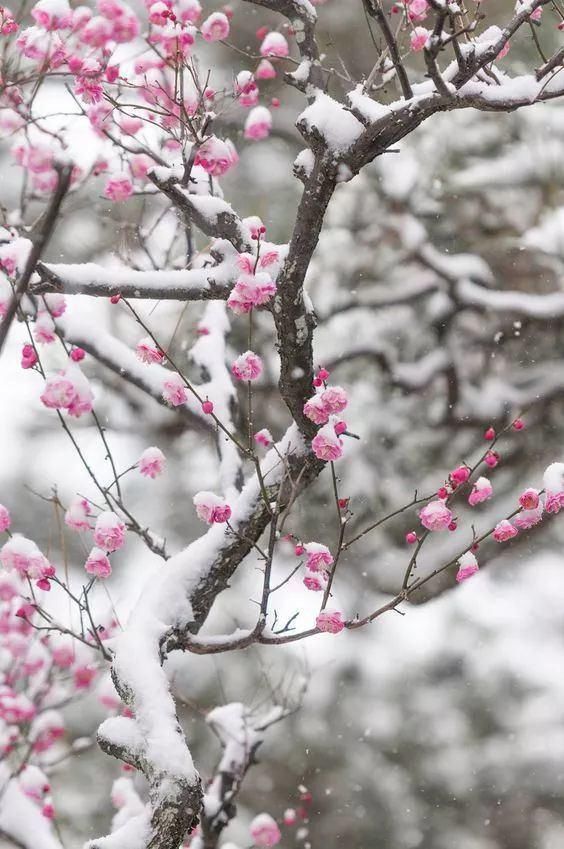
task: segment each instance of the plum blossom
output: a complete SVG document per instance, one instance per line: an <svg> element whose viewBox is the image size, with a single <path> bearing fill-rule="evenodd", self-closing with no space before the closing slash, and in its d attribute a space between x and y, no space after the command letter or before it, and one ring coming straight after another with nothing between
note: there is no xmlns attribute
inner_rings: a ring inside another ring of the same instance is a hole
<svg viewBox="0 0 564 849"><path fill-rule="evenodd" d="M116 202L124 201L132 195L133 191L133 186L131 180L126 176L114 176L107 181L104 190L104 196L110 200Z"/></svg>
<svg viewBox="0 0 564 849"><path fill-rule="evenodd" d="M153 446L147 448L142 454L137 464L138 469L142 475L153 479L163 473L166 461L165 454L157 447Z"/></svg>
<svg viewBox="0 0 564 849"><path fill-rule="evenodd" d="M260 272L255 275L251 274L245 274L240 276L237 280L231 292L227 301L228 307L236 314L240 315L249 313L254 308L266 304L276 292L276 285L272 280L269 274L265 272Z"/></svg>
<svg viewBox="0 0 564 849"><path fill-rule="evenodd" d="M259 89L256 83L253 75L250 71L244 70L237 75L235 82L235 94L240 105L246 108L254 107L258 104L259 98Z"/></svg>
<svg viewBox="0 0 564 849"><path fill-rule="evenodd" d="M543 477L543 481L546 494L545 497L545 510L549 513L558 513L564 506L564 463L552 463L545 471Z"/></svg>
<svg viewBox="0 0 564 849"><path fill-rule="evenodd" d="M538 490L533 488L527 488L519 497L519 505L526 510L536 509L538 507L540 499L540 494Z"/></svg>
<svg viewBox="0 0 564 849"><path fill-rule="evenodd" d="M250 825L250 833L255 845L264 849L268 849L278 844L281 838L280 830L275 820L267 813L261 813L254 818Z"/></svg>
<svg viewBox="0 0 564 849"><path fill-rule="evenodd" d="M310 570L307 570L303 582L306 588L311 591L323 591L326 589L328 582L328 577L326 572L314 572Z"/></svg>
<svg viewBox="0 0 564 849"><path fill-rule="evenodd" d="M458 561L459 567L456 577L456 581L460 583L473 576L480 569L476 558L472 552L467 552L461 556Z"/></svg>
<svg viewBox="0 0 564 849"><path fill-rule="evenodd" d="M36 802L42 802L44 797L50 790L50 784L45 774L36 765L27 765L20 773L18 779L20 787L26 796Z"/></svg>
<svg viewBox="0 0 564 849"><path fill-rule="evenodd" d="M334 461L340 458L343 454L342 441L335 433L333 422L330 421L320 429L312 441L312 449L317 458L326 462Z"/></svg>
<svg viewBox="0 0 564 849"><path fill-rule="evenodd" d="M428 503L419 513L420 522L427 530L434 531L447 530L453 519L453 514L443 501L437 500Z"/></svg>
<svg viewBox="0 0 564 849"><path fill-rule="evenodd" d="M413 29L410 35L410 46L413 51L420 51L424 49L431 32L424 27L418 26Z"/></svg>
<svg viewBox="0 0 564 849"><path fill-rule="evenodd" d="M306 567L315 572L324 570L333 564L334 559L327 546L316 542L311 542L304 545L303 548L306 555Z"/></svg>
<svg viewBox="0 0 564 849"><path fill-rule="evenodd" d="M251 351L247 351L242 354L232 363L231 370L236 379L243 381L253 381L260 377L263 369L262 360L258 355Z"/></svg>
<svg viewBox="0 0 564 849"><path fill-rule="evenodd" d="M543 505L541 501L537 508L528 510L521 510L517 515L513 517L512 522L519 530L527 530L539 523L543 517Z"/></svg>
<svg viewBox="0 0 564 849"><path fill-rule="evenodd" d="M69 414L78 418L83 414L92 410L93 402L93 394L87 379L76 364L71 362L64 371L47 379L40 399L45 406L52 409L67 409Z"/></svg>
<svg viewBox="0 0 564 849"><path fill-rule="evenodd" d="M11 526L11 518L10 514L8 510L4 505L0 504L0 533L6 532Z"/></svg>
<svg viewBox="0 0 564 849"><path fill-rule="evenodd" d="M286 39L280 32L272 31L267 33L260 46L259 53L264 57L274 57L283 58L289 56L289 47Z"/></svg>
<svg viewBox="0 0 564 849"><path fill-rule="evenodd" d="M114 511L104 511L97 518L94 531L94 540L97 547L102 548L106 551L112 552L122 547L125 541L125 525Z"/></svg>
<svg viewBox="0 0 564 849"><path fill-rule="evenodd" d="M42 344L49 344L55 341L56 337L55 329L55 325L51 316L48 312L42 310L38 315L35 321L33 335L36 342Z"/></svg>
<svg viewBox="0 0 564 849"><path fill-rule="evenodd" d="M449 476L449 479L453 487L459 486L467 481L470 475L470 469L465 465L461 465L452 471Z"/></svg>
<svg viewBox="0 0 564 849"><path fill-rule="evenodd" d="M163 381L163 390L162 394L165 401L171 406L176 407L186 402L188 396L184 382L179 374L171 372L169 376Z"/></svg>
<svg viewBox="0 0 564 849"><path fill-rule="evenodd" d="M33 580L53 577L54 569L35 543L20 534L15 534L0 548L0 562L5 569L16 572L22 577L27 577Z"/></svg>
<svg viewBox="0 0 564 849"><path fill-rule="evenodd" d="M345 620L341 611L330 609L325 609L316 616L316 626L320 631L335 634L340 633L345 627Z"/></svg>
<svg viewBox="0 0 564 849"><path fill-rule="evenodd" d="M255 74L256 78L260 80L264 80L273 79L277 77L277 73L274 67L271 62L267 59L262 59L256 69Z"/></svg>
<svg viewBox="0 0 564 849"><path fill-rule="evenodd" d="M343 411L347 407L348 401L346 392L340 385L326 388L321 394L321 399L325 408L329 414L335 414Z"/></svg>
<svg viewBox="0 0 564 849"><path fill-rule="evenodd" d="M518 531L510 521L504 519L497 524L493 532L493 538L498 542L504 542L515 537L518 533Z"/></svg>
<svg viewBox="0 0 564 849"><path fill-rule="evenodd" d="M85 571L89 574L102 579L109 577L112 571L112 568L109 560L104 551L97 547L93 547L84 565Z"/></svg>
<svg viewBox="0 0 564 849"><path fill-rule="evenodd" d="M194 496L193 500L198 518L207 523L207 524L224 523L228 521L231 515L231 507L224 499L214 493L207 491L201 491Z"/></svg>
<svg viewBox="0 0 564 849"><path fill-rule="evenodd" d="M150 337L145 337L137 343L135 352L140 361L147 364L158 363L162 362L164 357L164 353Z"/></svg>
<svg viewBox="0 0 564 849"><path fill-rule="evenodd" d="M246 139L258 141L268 137L272 128L272 116L269 110L263 106L257 106L251 110L247 118L244 127L244 135Z"/></svg>
<svg viewBox="0 0 564 849"><path fill-rule="evenodd" d="M269 447L273 443L273 439L271 434L268 429L264 428L254 434L254 441L259 445L265 447Z"/></svg>
<svg viewBox="0 0 564 849"><path fill-rule="evenodd" d="M468 498L468 502L471 506L475 506L475 505L491 498L493 494L493 489L489 480L484 477L479 477L476 481Z"/></svg>
<svg viewBox="0 0 564 849"><path fill-rule="evenodd" d="M67 0L39 0L31 10L31 14L36 23L45 30L55 30L69 28L71 25L71 10Z"/></svg>
<svg viewBox="0 0 564 849"><path fill-rule="evenodd" d="M226 15L220 12L214 12L202 23L200 29L202 36L206 41L211 42L222 40L228 37L230 29L229 21Z"/></svg>
<svg viewBox="0 0 564 849"><path fill-rule="evenodd" d="M90 529L89 514L89 502L85 499L78 496L71 501L65 514L64 521L67 526L76 531L84 531Z"/></svg>
<svg viewBox="0 0 564 849"><path fill-rule="evenodd" d="M228 140L222 140L214 136L210 136L199 148L195 157L195 164L201 166L208 174L218 177L223 175L238 163L238 155L232 143Z"/></svg>
<svg viewBox="0 0 564 849"><path fill-rule="evenodd" d="M324 404L321 395L315 395L305 403L303 409L304 415L316 424L324 424L328 421L329 413Z"/></svg>

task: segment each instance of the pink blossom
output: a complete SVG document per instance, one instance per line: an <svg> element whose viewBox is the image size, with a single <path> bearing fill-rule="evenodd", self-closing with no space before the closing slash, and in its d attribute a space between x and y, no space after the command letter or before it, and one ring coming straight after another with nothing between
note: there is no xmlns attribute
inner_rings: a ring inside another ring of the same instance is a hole
<svg viewBox="0 0 564 849"><path fill-rule="evenodd" d="M102 579L109 577L112 571L112 568L109 560L104 551L97 547L93 547L85 563L84 568L87 573Z"/></svg>
<svg viewBox="0 0 564 849"><path fill-rule="evenodd" d="M38 315L35 321L33 334L36 342L42 344L49 344L55 341L56 338L55 327L53 320L48 312L42 311Z"/></svg>
<svg viewBox="0 0 564 849"><path fill-rule="evenodd" d="M341 611L329 609L325 609L316 617L316 626L320 631L335 634L340 633L345 627L345 620Z"/></svg>
<svg viewBox="0 0 564 849"><path fill-rule="evenodd" d="M248 313L255 307L261 306L267 303L272 297L276 290L276 285L266 272L260 272L255 275L251 274L245 274L238 278L231 292L227 301L227 305L234 313L239 315Z"/></svg>
<svg viewBox="0 0 564 849"><path fill-rule="evenodd" d="M540 499L540 494L538 490L533 488L527 488L519 497L519 503L521 507L527 510L534 509L538 507Z"/></svg>
<svg viewBox="0 0 564 849"><path fill-rule="evenodd" d="M141 130L144 125L144 121L137 117L124 115L120 119L119 124L121 131L129 135L134 135Z"/></svg>
<svg viewBox="0 0 564 849"><path fill-rule="evenodd" d="M133 187L131 181L128 177L112 177L107 182L104 189L104 196L109 199L115 202L119 202L124 201L132 195L133 191Z"/></svg>
<svg viewBox="0 0 564 849"><path fill-rule="evenodd" d="M420 51L424 49L431 32L427 29L423 27L415 27L410 36L410 45L412 50L416 51Z"/></svg>
<svg viewBox="0 0 564 849"><path fill-rule="evenodd" d="M545 510L549 513L558 513L564 506L564 463L552 463L546 469L543 476L543 481L546 494L545 497Z"/></svg>
<svg viewBox="0 0 564 849"><path fill-rule="evenodd" d="M489 480L484 477L479 477L476 481L468 498L468 502L471 506L475 506L475 505L491 498L493 494L493 489Z"/></svg>
<svg viewBox="0 0 564 849"><path fill-rule="evenodd" d="M71 27L71 11L67 0L39 0L31 10L31 14L38 25L44 29L51 30L55 30L67 28Z"/></svg>
<svg viewBox="0 0 564 849"><path fill-rule="evenodd" d="M260 54L264 57L276 57L283 58L289 56L289 47L286 39L281 33L274 31L270 31L264 38L260 47Z"/></svg>
<svg viewBox="0 0 564 849"><path fill-rule="evenodd" d="M297 813L295 809L289 808L285 810L283 817L284 824L287 826L291 826L296 824L297 820Z"/></svg>
<svg viewBox="0 0 564 849"><path fill-rule="evenodd" d="M122 547L125 541L125 525L114 511L104 511L97 518L94 531L94 539L96 546L110 552L112 552Z"/></svg>
<svg viewBox="0 0 564 849"><path fill-rule="evenodd" d="M35 580L54 576L53 568L47 559L38 548L34 542L18 534L11 537L0 549L0 563L9 571L15 571L21 576Z"/></svg>
<svg viewBox="0 0 564 849"><path fill-rule="evenodd" d="M89 513L89 502L85 499L78 496L71 501L65 514L64 521L67 526L76 531L81 531L90 530Z"/></svg>
<svg viewBox="0 0 564 849"><path fill-rule="evenodd" d="M155 2L150 6L149 13L149 20L156 25L164 25L167 23L169 15L169 8L165 2Z"/></svg>
<svg viewBox="0 0 564 849"><path fill-rule="evenodd" d="M472 552L467 552L461 556L458 561L459 567L456 577L456 581L460 583L466 580L475 574L479 570L479 566L475 556Z"/></svg>
<svg viewBox="0 0 564 849"><path fill-rule="evenodd" d="M410 0L408 6L410 19L414 21L423 21L427 16L429 6L428 5L427 0Z"/></svg>
<svg viewBox="0 0 564 849"><path fill-rule="evenodd" d="M222 176L238 163L238 156L234 147L230 141L225 141L220 139L215 136L211 136L198 150L195 157L195 164L201 166L207 173L217 177Z"/></svg>
<svg viewBox="0 0 564 849"><path fill-rule="evenodd" d="M65 409L70 406L75 396L75 387L71 380L62 373L61 374L50 378L46 381L44 389L40 397L40 399L45 406L49 408L60 409Z"/></svg>
<svg viewBox="0 0 564 849"><path fill-rule="evenodd" d="M452 522L453 516L451 510L441 501L437 500L428 503L419 513L419 517L422 525L428 530L433 531L447 530L450 523Z"/></svg>
<svg viewBox="0 0 564 849"><path fill-rule="evenodd" d="M259 216L254 215L243 218L243 222L249 229L252 239L257 240L266 233L266 228ZM247 270L252 273L256 259L256 258L251 255L240 255L240 258L244 256L246 257L250 257L250 263L247 269L240 265L244 270ZM261 265L260 260L258 265Z"/></svg>
<svg viewBox="0 0 564 849"><path fill-rule="evenodd" d="M231 508L224 499L209 491L201 491L194 496L193 500L198 518L207 523L207 524L224 523L228 521L231 515Z"/></svg>
<svg viewBox="0 0 564 849"><path fill-rule="evenodd" d="M2 23L0 30L1 34L6 36L11 35L18 31L19 27L18 23L12 18L6 18Z"/></svg>
<svg viewBox="0 0 564 849"><path fill-rule="evenodd" d="M459 486L467 481L470 475L470 469L465 465L461 465L455 469L450 473L449 478L453 486Z"/></svg>
<svg viewBox="0 0 564 849"><path fill-rule="evenodd" d="M11 526L11 518L10 514L8 510L4 505L0 504L0 533L6 532Z"/></svg>
<svg viewBox="0 0 564 849"><path fill-rule="evenodd" d="M49 293L42 296L45 302L49 313L54 319L62 316L65 313L67 305L65 296L61 293Z"/></svg>
<svg viewBox="0 0 564 849"><path fill-rule="evenodd" d="M276 78L277 74L275 69L271 62L267 59L262 59L259 64L256 70L255 75L257 79L262 80L266 80Z"/></svg>
<svg viewBox="0 0 564 849"><path fill-rule="evenodd" d="M202 8L198 0L177 0L177 8L178 10L177 14L182 22L196 23L201 15Z"/></svg>
<svg viewBox="0 0 564 849"><path fill-rule="evenodd" d="M269 447L273 443L273 439L271 434L268 429L264 428L254 434L254 441L259 445L265 447Z"/></svg>
<svg viewBox="0 0 564 849"><path fill-rule="evenodd" d="M414 544L416 543L418 539L417 535L415 531L410 531L406 533L405 537L406 543L411 544L409 545Z"/></svg>
<svg viewBox="0 0 564 849"><path fill-rule="evenodd" d="M74 646L72 642L60 640L51 647L51 656L54 664L60 668L70 668L74 663L76 655Z"/></svg>
<svg viewBox="0 0 564 849"><path fill-rule="evenodd" d="M537 508L529 510L522 510L512 519L512 523L520 530L527 530L539 523L542 519L543 515L543 506L541 501Z"/></svg>
<svg viewBox="0 0 564 849"><path fill-rule="evenodd" d="M504 519L497 524L493 532L493 538L498 542L504 542L514 537L518 534L518 530L509 521Z"/></svg>
<svg viewBox="0 0 564 849"><path fill-rule="evenodd" d="M146 449L142 454L137 464L139 470L142 475L153 479L163 473L166 461L165 454L157 447L153 446Z"/></svg>
<svg viewBox="0 0 564 849"><path fill-rule="evenodd" d="M244 131L245 138L256 141L269 137L272 126L272 117L270 111L265 107L261 106L257 106L250 111L245 122Z"/></svg>
<svg viewBox="0 0 564 849"><path fill-rule="evenodd" d="M43 798L51 789L49 782L45 774L36 765L27 765L20 773L18 779L20 787L25 795L34 801L41 802Z"/></svg>
<svg viewBox="0 0 564 849"><path fill-rule="evenodd" d="M21 361L21 365L23 369L29 369L33 367L38 361L38 357L34 347L30 344L24 344L22 348Z"/></svg>
<svg viewBox="0 0 564 849"><path fill-rule="evenodd" d="M132 156L130 162L130 166L133 177L138 180L146 181L148 173L153 167L155 163L150 157L144 154L137 154L139 155Z"/></svg>
<svg viewBox="0 0 564 849"><path fill-rule="evenodd" d="M230 26L229 21L226 15L220 12L216 12L209 15L201 25L200 30L203 38L209 42L213 42L225 39L229 36Z"/></svg>
<svg viewBox="0 0 564 849"><path fill-rule="evenodd" d="M323 572L314 572L308 570L303 580L303 583L308 590L317 592L325 590L328 582L327 573Z"/></svg>
<svg viewBox="0 0 564 849"><path fill-rule="evenodd" d="M94 679L97 671L94 666L85 665L83 666L79 666L74 669L73 678L75 687L79 690L88 688Z"/></svg>
<svg viewBox="0 0 564 849"><path fill-rule="evenodd" d="M320 397L325 408L329 414L334 414L342 412L347 407L348 401L346 392L342 387L334 386L326 389L322 392Z"/></svg>
<svg viewBox="0 0 564 849"><path fill-rule="evenodd" d="M303 412L305 416L318 425L324 424L328 421L329 413L320 395L315 395L304 404Z"/></svg>
<svg viewBox="0 0 564 849"><path fill-rule="evenodd" d="M137 357L144 363L149 364L162 362L164 357L164 353L150 337L145 337L137 343L136 352Z"/></svg>
<svg viewBox="0 0 564 849"><path fill-rule="evenodd" d="M91 104L95 104L101 101L103 96L103 89L99 79L88 76L78 76L75 80L74 93L83 100L84 103ZM109 183L106 187L105 197L111 197L110 193ZM126 198L112 198L114 200L121 200Z"/></svg>
<svg viewBox="0 0 564 849"><path fill-rule="evenodd" d="M312 441L312 449L317 458L326 462L338 460L343 454L342 442L335 433L333 424L329 423L322 427Z"/></svg>
<svg viewBox="0 0 564 849"><path fill-rule="evenodd" d="M304 545L304 550L307 557L305 566L310 570L314 572L321 571L332 565L334 560L327 546L315 542L311 542Z"/></svg>
<svg viewBox="0 0 564 849"><path fill-rule="evenodd" d="M263 368L261 357L251 351L247 351L242 354L232 363L231 370L236 379L243 381L254 381L261 375Z"/></svg>
<svg viewBox="0 0 564 849"><path fill-rule="evenodd" d="M250 833L255 845L264 849L268 849L278 844L281 838L280 830L275 820L267 813L261 813L252 820L250 827Z"/></svg>
<svg viewBox="0 0 564 849"><path fill-rule="evenodd" d="M163 390L162 394L165 401L170 405L176 407L186 402L187 398L187 393L185 385L180 375L176 373L171 372L169 377L166 378L163 383Z"/></svg>
<svg viewBox="0 0 564 849"><path fill-rule="evenodd" d="M259 96L259 90L253 75L250 71L244 70L237 75L235 82L235 94L240 105L246 108L254 107L258 104Z"/></svg>

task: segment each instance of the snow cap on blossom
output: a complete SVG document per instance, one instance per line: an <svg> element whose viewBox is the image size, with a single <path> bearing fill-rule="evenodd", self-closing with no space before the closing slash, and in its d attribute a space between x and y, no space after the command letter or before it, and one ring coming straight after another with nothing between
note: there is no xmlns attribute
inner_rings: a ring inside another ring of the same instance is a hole
<svg viewBox="0 0 564 849"><path fill-rule="evenodd" d="M162 395L165 401L171 406L178 406L186 402L188 396L184 382L179 374L172 372L166 378L163 383L163 390Z"/></svg>
<svg viewBox="0 0 564 849"><path fill-rule="evenodd" d="M220 139L215 136L211 136L198 149L194 160L195 164L201 166L208 174L218 177L223 175L238 163L238 155L232 143L228 140L224 140Z"/></svg>
<svg viewBox="0 0 564 849"><path fill-rule="evenodd" d="M54 573L53 568L34 542L21 535L15 534L0 548L0 564L9 571L16 571L20 576L29 578L34 580L52 577Z"/></svg>
<svg viewBox="0 0 564 849"><path fill-rule="evenodd" d="M205 21L201 24L200 29L202 36L206 41L211 42L222 40L228 37L230 29L229 20L226 15L220 12L214 12L207 17Z"/></svg>
<svg viewBox="0 0 564 849"><path fill-rule="evenodd" d="M126 200L133 194L133 186L131 180L126 176L114 176L109 178L104 188L104 196L108 199L114 202L121 202Z"/></svg>
<svg viewBox="0 0 564 849"><path fill-rule="evenodd" d="M39 714L33 721L30 731L30 740L32 741L34 751L39 752L44 752L53 746L53 744L63 736L65 732L65 724L62 716L58 711L52 710L47 710Z"/></svg>
<svg viewBox="0 0 564 849"><path fill-rule="evenodd" d="M410 35L410 45L412 50L417 51L423 50L431 33L428 29L418 26L413 29Z"/></svg>
<svg viewBox="0 0 564 849"><path fill-rule="evenodd" d="M104 511L97 518L94 531L94 539L96 546L110 552L112 552L122 547L125 541L125 525L114 511Z"/></svg>
<svg viewBox="0 0 564 849"><path fill-rule="evenodd" d="M277 73L274 67L271 62L267 59L262 59L257 67L255 74L256 78L260 80L264 80L273 79L277 77Z"/></svg>
<svg viewBox="0 0 564 849"><path fill-rule="evenodd" d="M519 497L519 505L526 510L535 509L539 506L540 496L539 490L532 488L528 488L523 491Z"/></svg>
<svg viewBox="0 0 564 849"><path fill-rule="evenodd" d="M232 363L231 370L235 378L242 381L255 381L261 374L263 369L262 360L258 355L251 351L247 351L242 354Z"/></svg>
<svg viewBox="0 0 564 849"><path fill-rule="evenodd" d="M528 510L521 510L517 515L513 517L512 522L519 530L527 530L539 523L543 517L543 505L540 501L537 508Z"/></svg>
<svg viewBox="0 0 564 849"><path fill-rule="evenodd" d="M493 532L493 537L496 542L504 542L515 537L518 533L518 531L510 521L504 519L497 524Z"/></svg>
<svg viewBox="0 0 564 849"><path fill-rule="evenodd" d="M68 413L78 418L83 414L92 410L94 397L88 381L76 363L71 362L64 371L47 379L40 399L46 407L57 409L67 409Z"/></svg>
<svg viewBox="0 0 564 849"><path fill-rule="evenodd" d="M29 798L37 802L42 802L44 797L50 790L49 780L43 771L34 765L29 764L19 773L18 780L20 787L25 795Z"/></svg>
<svg viewBox="0 0 564 849"><path fill-rule="evenodd" d="M247 70L242 70L237 76L235 82L235 94L240 105L246 108L250 108L256 106L259 100L259 90L252 73Z"/></svg>
<svg viewBox="0 0 564 849"><path fill-rule="evenodd" d="M270 814L266 813L261 813L254 818L250 825L250 833L255 845L263 849L268 849L278 844L281 838L281 832L276 822Z"/></svg>
<svg viewBox="0 0 564 849"><path fill-rule="evenodd" d="M306 567L314 572L324 570L333 564L334 560L327 546L316 542L309 542L303 546L306 557Z"/></svg>
<svg viewBox="0 0 564 849"><path fill-rule="evenodd" d="M456 577L456 581L460 583L473 576L480 569L476 558L472 552L467 552L461 556L458 561L459 567Z"/></svg>
<svg viewBox="0 0 564 849"><path fill-rule="evenodd" d="M307 569L304 579L303 577L303 583L308 590L318 592L323 591L326 589L328 582L328 577L326 572L320 571L315 572Z"/></svg>
<svg viewBox="0 0 564 849"><path fill-rule="evenodd" d="M476 481L468 498L468 502L471 506L475 506L475 505L491 498L493 494L493 489L489 480L484 477L479 477Z"/></svg>
<svg viewBox="0 0 564 849"><path fill-rule="evenodd" d="M166 461L164 453L157 447L151 446L146 449L142 454L137 464L138 469L143 476L154 479L163 472Z"/></svg>
<svg viewBox="0 0 564 849"><path fill-rule="evenodd" d="M339 633L345 628L345 621L342 612L340 611L329 609L325 609L316 616L316 626L320 631L335 634Z"/></svg>
<svg viewBox="0 0 564 849"><path fill-rule="evenodd" d="M50 344L56 339L55 326L54 322L50 314L45 311L40 311L34 323L33 335L36 342L40 344Z"/></svg>
<svg viewBox="0 0 564 849"><path fill-rule="evenodd" d="M10 514L8 510L4 505L0 504L0 533L7 531L11 525L11 518Z"/></svg>
<svg viewBox="0 0 564 849"><path fill-rule="evenodd" d="M103 550L97 547L93 547L89 554L84 566L86 572L89 574L102 579L109 577L112 571L111 563Z"/></svg>
<svg viewBox="0 0 564 849"><path fill-rule="evenodd" d="M245 122L244 129L244 135L247 139L256 141L265 139L269 136L272 128L272 116L269 110L263 106L255 106L249 113Z"/></svg>
<svg viewBox="0 0 564 849"><path fill-rule="evenodd" d="M447 530L453 519L453 514L446 504L439 500L429 502L419 513L420 522L427 530L434 531Z"/></svg>
<svg viewBox="0 0 564 849"><path fill-rule="evenodd" d="M240 276L237 280L228 298L227 303L228 307L236 314L240 315L249 313L254 308L266 304L276 292L276 285L267 272L260 272L256 274L245 274Z"/></svg>
<svg viewBox="0 0 564 849"><path fill-rule="evenodd" d="M333 423L330 421L320 429L312 441L312 449L317 458L326 462L334 461L340 458L343 453L342 442L336 434Z"/></svg>
<svg viewBox="0 0 564 849"><path fill-rule="evenodd" d="M57 318L62 316L66 312L67 305L65 296L61 293L48 293L42 296L47 306L47 310L52 317Z"/></svg>
<svg viewBox="0 0 564 849"><path fill-rule="evenodd" d="M549 513L558 513L564 506L564 463L557 462L548 466L543 475L543 481L545 492L545 510Z"/></svg>
<svg viewBox="0 0 564 849"><path fill-rule="evenodd" d="M58 667L63 669L70 668L73 664L76 658L76 651L73 639L62 636L55 638L50 638L50 649L53 662Z"/></svg>
<svg viewBox="0 0 564 849"><path fill-rule="evenodd" d="M259 445L265 447L269 447L273 442L273 438L269 430L264 428L254 434L254 441Z"/></svg>
<svg viewBox="0 0 564 849"><path fill-rule="evenodd" d="M207 491L201 491L194 496L193 501L198 517L203 521L209 524L218 523L224 523L228 521L231 515L231 508L224 499L214 493Z"/></svg>
<svg viewBox="0 0 564 849"><path fill-rule="evenodd" d="M341 386L333 386L327 388L321 392L321 399L325 409L330 414L334 414L342 412L347 407L348 401L346 392Z"/></svg>
<svg viewBox="0 0 564 849"><path fill-rule="evenodd" d="M289 47L286 39L280 32L272 31L266 34L260 46L260 54L264 57L274 57L283 58L289 56Z"/></svg>
<svg viewBox="0 0 564 849"><path fill-rule="evenodd" d="M70 503L64 517L65 524L72 529L76 531L83 531L91 529L88 517L89 511L89 505L86 499L77 496Z"/></svg>
<svg viewBox="0 0 564 849"><path fill-rule="evenodd" d="M318 425L324 424L328 421L329 413L326 408L320 395L315 395L304 404L303 411L305 416Z"/></svg>

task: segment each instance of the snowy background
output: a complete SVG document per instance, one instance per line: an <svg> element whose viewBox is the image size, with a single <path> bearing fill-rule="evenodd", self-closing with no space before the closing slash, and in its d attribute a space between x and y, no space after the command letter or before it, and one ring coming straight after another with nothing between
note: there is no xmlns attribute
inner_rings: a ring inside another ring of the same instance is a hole
<svg viewBox="0 0 564 849"><path fill-rule="evenodd" d="M264 809L276 816L298 803L300 783L312 793L308 840L313 849L560 849L564 844L564 570L562 522L552 521L549 529L534 533L503 552L485 547L480 575L456 590L450 573L400 616L391 612L368 629L280 649L253 650L214 658L175 656L169 670L195 760L204 775L213 767L218 748L202 717L212 705L243 699L256 707L280 700L303 707L270 733L241 796L242 817L225 836L245 846L245 819ZM528 409L526 430L513 440L494 476L496 516L510 509L521 487L536 484L547 462L564 459L563 316L531 317L517 296L514 311L500 310L486 296L493 289L539 294L561 291L564 279L564 108L555 104L503 116L462 113L439 115L400 148L336 193L308 284L320 320L317 361L335 364L335 377L352 392L350 423L360 435L342 469L342 491L352 498L359 527L371 516L409 500L415 487L431 492L452 467L475 452L488 419ZM92 363L86 366L118 468L130 466L147 445L158 445L168 457L167 474L152 483L133 477L125 485L128 505L177 551L200 530L190 505L194 492L214 487L217 472L214 445ZM59 544L53 507L42 499L56 486L63 501L90 488L86 475L55 419L39 402L39 377L18 367L24 331L17 327L0 362L0 499L48 555L56 558ZM288 173L300 143L292 122L293 93L276 114L274 138L250 150L241 147L241 167L222 186L242 214L260 214L273 240L284 240L300 186ZM66 847L107 831L112 814L108 791L120 767L92 744L54 770L54 795ZM50 261L110 261L117 250L135 244L126 209L103 201L96 191L80 200L50 248ZM404 532L414 523L413 513L368 538L344 558L336 596L348 610L392 589L405 564ZM96 592L99 612L124 620L144 581L166 565L132 540L116 558L113 578ZM360 17L336 0L329 0L324 21L345 66L354 76L370 46ZM252 623L258 572L248 561L208 625L213 630ZM146 303L142 312L166 339L174 332L180 354L193 338L201 307ZM323 477L300 507L299 520L305 535L327 542L334 533L329 482ZM122 309L76 296L71 307L95 326L108 327L133 346L139 335ZM67 711L67 741L92 737L105 712L91 693ZM285 417L272 388L276 369L274 352L257 403L261 423L279 434ZM282 617L300 611L299 625L310 626L314 610L297 579L279 612ZM411 285L415 294L403 304L342 310L347 296L359 294L373 304ZM79 427L80 442L95 469L105 469L98 433L86 424ZM6 205L19 180L5 143L2 148L0 189ZM96 141L81 132L75 140L77 156L86 164L95 156ZM459 393L454 403L445 384L445 357L456 366ZM508 58L518 68L533 52L525 37ZM86 552L69 538L71 569L79 569ZM432 550L440 563L458 546L450 538ZM483 309L471 310L477 284L486 294ZM494 514L487 505L479 517L485 528ZM253 37L254 13L240 22ZM257 332L267 338L270 326L259 319ZM456 319L450 320L453 290L456 286ZM351 339L364 355L351 357Z"/></svg>

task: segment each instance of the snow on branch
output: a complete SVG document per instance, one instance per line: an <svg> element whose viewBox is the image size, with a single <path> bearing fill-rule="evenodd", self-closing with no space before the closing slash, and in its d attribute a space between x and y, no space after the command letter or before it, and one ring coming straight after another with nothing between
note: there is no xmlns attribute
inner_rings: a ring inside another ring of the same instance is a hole
<svg viewBox="0 0 564 849"><path fill-rule="evenodd" d="M564 293L533 294L515 291L486 289L470 280L462 280L458 284L456 288L457 297L465 306L491 310L495 312L508 313L539 320L548 321L558 318L564 317Z"/></svg>

